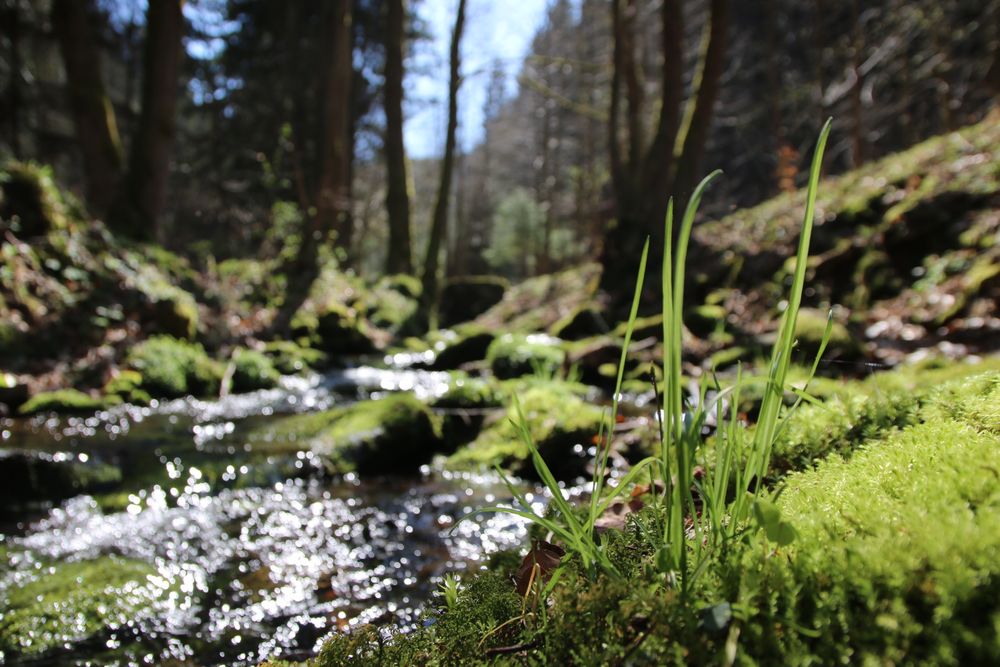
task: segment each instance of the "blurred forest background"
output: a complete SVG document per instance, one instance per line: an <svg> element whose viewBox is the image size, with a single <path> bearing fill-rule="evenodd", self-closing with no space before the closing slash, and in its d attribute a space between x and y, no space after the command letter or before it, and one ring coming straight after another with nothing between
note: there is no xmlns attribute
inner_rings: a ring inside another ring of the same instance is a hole
<svg viewBox="0 0 1000 667"><path fill-rule="evenodd" d="M458 58L456 85L475 77L487 82L482 127L474 146L453 146L445 159L454 177L442 191L442 157L407 160L403 152L404 110L433 104L442 126L467 124L461 114L449 119L446 100L408 100L408 56L429 37L422 16L431 2L354 0L301 3L263 0L3 0L0 11L0 156L51 164L58 181L78 194L90 213L125 235L159 242L199 264L230 258L295 256L303 233L333 247L342 263L367 276L422 272L435 260L447 275L499 274L518 280L603 255L606 264L637 260L637 244L662 218L667 192L683 195L710 167L728 174L706 206L710 214L753 204L802 185L817 129L828 115L836 119L826 170L836 174L984 117L1000 86L1000 3L996 0L704 1L552 0L512 81L504 62L470 72ZM461 4L465 21L476 21L475 0L448 4L454 18ZM427 259L432 236L442 256ZM447 63L430 75L448 78ZM445 229L430 233L440 218Z"/></svg>

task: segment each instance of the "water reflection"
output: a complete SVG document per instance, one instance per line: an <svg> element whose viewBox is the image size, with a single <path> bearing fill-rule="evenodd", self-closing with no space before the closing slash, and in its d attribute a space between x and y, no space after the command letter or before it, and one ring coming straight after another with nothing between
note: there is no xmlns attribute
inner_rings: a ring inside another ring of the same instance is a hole
<svg viewBox="0 0 1000 667"><path fill-rule="evenodd" d="M275 415L318 409L394 390L411 390L428 398L445 390L446 374L354 368L324 377L286 378L281 388L211 401L183 399L142 408L123 406L88 417L7 421L0 428L12 433L3 446L35 449L118 464L127 482L123 491L112 499L78 496L36 518L24 516L0 538L8 566L0 574L0 594L43 576L51 564L115 555L154 564L158 575L139 588L153 600L148 613L136 614L101 638L69 647L65 664L138 664L174 659L203 664L255 664L268 657L312 653L327 634L371 622L409 629L421 624L437 585L445 572L476 566L486 552L520 546L526 527L511 516L491 515L478 522L456 520L474 508L505 500L509 492L494 477L426 473L418 479L324 479L320 463L310 452L256 453L245 438L250 429Z"/></svg>

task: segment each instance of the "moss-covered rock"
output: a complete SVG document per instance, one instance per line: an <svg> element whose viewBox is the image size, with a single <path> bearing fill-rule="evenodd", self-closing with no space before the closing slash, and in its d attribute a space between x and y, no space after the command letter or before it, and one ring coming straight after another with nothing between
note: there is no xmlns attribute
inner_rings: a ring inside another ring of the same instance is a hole
<svg viewBox="0 0 1000 667"><path fill-rule="evenodd" d="M432 402L431 407L441 416L443 439L449 452L473 440L480 432L488 414L495 410L499 410L503 407L505 392L494 380L466 377L461 375L452 379L446 392Z"/></svg>
<svg viewBox="0 0 1000 667"><path fill-rule="evenodd" d="M549 328L549 333L553 336L564 340L575 341L608 333L611 328L608 324L601 310L591 305L586 305L561 319Z"/></svg>
<svg viewBox="0 0 1000 667"><path fill-rule="evenodd" d="M139 344L131 350L128 356L128 365L142 375L142 389L152 396L172 398L190 394L200 396L218 395L224 370L220 364L209 358L201 345L190 343L165 336L154 336Z"/></svg>
<svg viewBox="0 0 1000 667"><path fill-rule="evenodd" d="M74 455L66 454L53 455L44 453L23 451L0 450L0 477L5 481L0 487L0 501L10 505L19 505L25 503L58 501L83 493L107 492L117 487L122 481L121 470L115 466L91 460L82 461Z"/></svg>
<svg viewBox="0 0 1000 667"><path fill-rule="evenodd" d="M487 352L487 360L493 373L497 378L506 379L534 373L545 375L555 375L565 360L565 352L557 345L557 341L538 335L525 335L505 334L492 341Z"/></svg>
<svg viewBox="0 0 1000 667"><path fill-rule="evenodd" d="M548 274L523 281L506 291L501 301L475 319L475 323L486 330L525 333L548 331L559 320L592 303L600 277L600 266L593 262L552 274Z"/></svg>
<svg viewBox="0 0 1000 667"><path fill-rule="evenodd" d="M139 561L115 557L103 557L92 560L60 564L38 570L33 578L24 583L5 591L5 608L0 620L0 654L16 661L20 658L39 659L45 656L54 663L61 661L58 652L64 651L73 644L115 629L133 625L137 619L150 613L152 604L167 593L169 587L154 567Z"/></svg>
<svg viewBox="0 0 1000 667"><path fill-rule="evenodd" d="M489 331L475 330L473 332L461 335L455 340L445 343L443 348L439 351L430 366L431 370L455 370L464 364L485 359L489 349L496 337L495 333Z"/></svg>
<svg viewBox="0 0 1000 667"><path fill-rule="evenodd" d="M801 308L798 314L795 330L796 348L810 363L819 350L828 322L828 314L818 310L809 308ZM859 339L851 334L847 327L835 320L832 323L830 335L824 354L824 359L851 360L857 360L863 357L863 348Z"/></svg>
<svg viewBox="0 0 1000 667"><path fill-rule="evenodd" d="M302 372L306 370L322 368L327 362L327 355L321 351L308 347L303 347L292 341L273 341L265 344L264 351L270 358L275 368L282 374L290 375Z"/></svg>
<svg viewBox="0 0 1000 667"><path fill-rule="evenodd" d="M231 359L233 365L232 382L232 391L239 393L271 388L276 387L280 379L280 375L271 358L262 352L243 348L239 348L233 352Z"/></svg>
<svg viewBox="0 0 1000 667"><path fill-rule="evenodd" d="M582 474L591 458L587 453L599 432L605 411L581 398L575 386L567 383L540 381L510 388L517 396L533 442L559 479L571 480ZM489 426L470 444L449 457L447 466L460 469L499 465L510 468L518 474L530 477L536 476L527 444L523 442L517 424L520 419L516 406L511 401L504 416Z"/></svg>
<svg viewBox="0 0 1000 667"><path fill-rule="evenodd" d="M113 397L94 397L74 389L63 389L49 392L43 392L33 396L19 408L18 412L23 415L31 415L41 413L48 413L79 414L99 411L120 402Z"/></svg>
<svg viewBox="0 0 1000 667"><path fill-rule="evenodd" d="M254 432L249 439L255 448L266 450L310 450L322 457L330 471L334 473L359 472L365 474L414 473L443 448L439 421L428 408L411 393L400 393L378 400L366 401L343 407L316 413L288 417Z"/></svg>
<svg viewBox="0 0 1000 667"><path fill-rule="evenodd" d="M468 276L450 278L446 281L441 290L438 312L439 326L449 327L459 323L470 321L501 301L506 291L510 286L505 278L494 276Z"/></svg>
<svg viewBox="0 0 1000 667"><path fill-rule="evenodd" d="M8 229L21 239L42 236L52 231L64 229L68 222L68 207L61 193L54 183L51 168L32 163L11 162L7 164L0 173L0 229Z"/></svg>
<svg viewBox="0 0 1000 667"><path fill-rule="evenodd" d="M331 354L366 354L376 351L376 346L367 321L360 317L355 309L338 302L330 302L317 311L302 309L292 319L292 333L297 338L311 341L314 347Z"/></svg>
<svg viewBox="0 0 1000 667"><path fill-rule="evenodd" d="M143 381L143 375L135 370L126 369L120 371L106 383L101 392L107 396L115 396L123 402L135 405L148 405L152 399L148 392L142 389Z"/></svg>

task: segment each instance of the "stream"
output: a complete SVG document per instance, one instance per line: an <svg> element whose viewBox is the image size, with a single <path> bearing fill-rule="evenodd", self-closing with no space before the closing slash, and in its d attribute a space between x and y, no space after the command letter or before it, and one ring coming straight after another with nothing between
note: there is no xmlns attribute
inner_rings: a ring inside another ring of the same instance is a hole
<svg viewBox="0 0 1000 667"><path fill-rule="evenodd" d="M107 495L79 495L52 507L40 507L0 517L0 551L6 552L7 567L0 564L0 600L15 586L44 576L51 565L113 555L153 564L166 595L158 596L149 612L121 620L117 628L82 642L67 636L59 664L114 664L255 665L267 658L301 658L317 651L325 635L369 623L406 631L428 622L436 590L446 572L477 567L488 553L522 546L527 532L522 520L495 514L457 523L465 513L510 497L499 478L434 471L426 466L416 478L359 478L356 474L330 478L310 452L274 452L255 444L252 436L286 414L319 410L360 400L377 400L388 392L405 390L427 399L446 390L448 374L361 366L324 375L282 378L281 388L205 401L190 398L157 402L148 407L123 406L85 417L42 417L0 421L0 448L40 451L81 461L113 463L122 470L123 484ZM537 489L525 487L534 503L545 501ZM6 664L51 664L51 654L43 661L22 660Z"/></svg>

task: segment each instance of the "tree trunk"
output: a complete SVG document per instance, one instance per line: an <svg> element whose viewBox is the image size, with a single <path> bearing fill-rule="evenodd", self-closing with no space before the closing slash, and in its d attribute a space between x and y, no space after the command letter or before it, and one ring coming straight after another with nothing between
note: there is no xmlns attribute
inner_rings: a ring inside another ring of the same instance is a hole
<svg viewBox="0 0 1000 667"><path fill-rule="evenodd" d="M309 233L303 240L302 249L315 265L318 247L329 241L334 232L338 237L338 243L346 246L350 241L350 180L352 144L351 125L351 90L353 77L352 0L334 0L329 19L329 35L332 42L324 74L323 97L325 124L315 205L316 213L311 221Z"/></svg>
<svg viewBox="0 0 1000 667"><path fill-rule="evenodd" d="M437 298L439 257L446 232L458 117L457 99L460 82L460 44L464 21L466 0L459 0L450 49L450 68L447 129L444 155L442 160L439 184L422 276L422 307L425 313L429 313Z"/></svg>
<svg viewBox="0 0 1000 667"><path fill-rule="evenodd" d="M115 229L135 238L155 238L158 218L163 209L170 169L170 161L175 130L175 115L182 51L182 38L184 33L183 0L149 0L147 12L147 32L144 54L141 115L130 154L129 168L123 188L119 194L110 221Z"/></svg>
<svg viewBox="0 0 1000 667"><path fill-rule="evenodd" d="M654 136L647 146L641 140L641 126L633 116L642 113L642 96L630 82L637 78L635 50L634 0L616 0L612 4L614 51L609 118L609 153L617 221L605 233L601 259L604 269L601 285L615 296L627 296L621 286L628 283L646 238L661 242L668 197L673 195L680 209L700 176L699 172L721 78L725 68L729 0L713 0L693 84L692 98L688 100L682 117L680 113L683 103L683 50L684 19L681 0L664 0L661 12L662 30L661 52L663 60L659 115ZM628 107L627 122L620 128L623 89ZM627 152L622 150L622 143L629 145ZM626 136L624 143L621 136L623 128Z"/></svg>
<svg viewBox="0 0 1000 667"><path fill-rule="evenodd" d="M864 137L862 91L864 83L861 71L863 43L863 37L860 12L860 0L852 0L852 31L851 64L853 83L851 89L851 107L852 127L851 131L852 147L852 165L856 168L864 164Z"/></svg>
<svg viewBox="0 0 1000 667"><path fill-rule="evenodd" d="M70 0L54 0L51 17L65 69L70 102L78 143L82 153L86 187L86 199L91 215L104 217L109 211L121 176L122 152L113 108L102 83L100 61L97 43L90 22L94 9L90 1ZM15 81L20 74L15 72Z"/></svg>
<svg viewBox="0 0 1000 667"><path fill-rule="evenodd" d="M386 201L389 231L387 266L387 273L413 273L407 167L403 134L403 51L405 11L404 0L387 0L386 51L384 103L386 118L385 155L387 170L387 196Z"/></svg>

